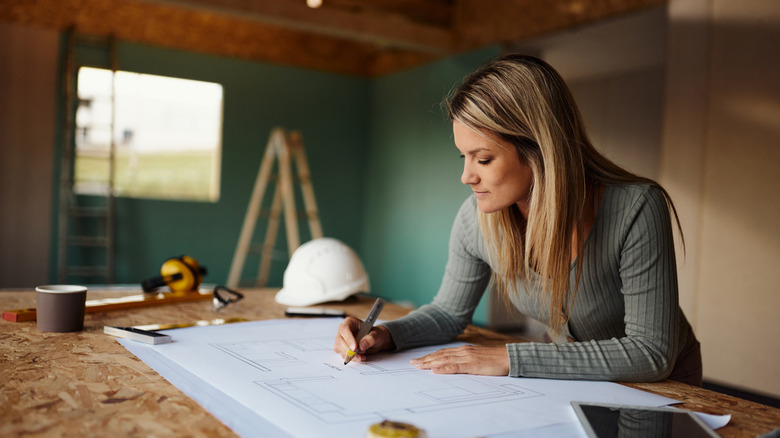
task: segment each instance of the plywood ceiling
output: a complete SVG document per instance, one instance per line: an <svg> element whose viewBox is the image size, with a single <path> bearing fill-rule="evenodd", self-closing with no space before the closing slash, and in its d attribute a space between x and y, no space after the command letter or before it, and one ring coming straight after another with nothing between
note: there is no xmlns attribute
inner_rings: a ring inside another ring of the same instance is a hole
<svg viewBox="0 0 780 438"><path fill-rule="evenodd" d="M512 42L650 6L665 3L665 0L322 0L322 5L316 9L307 7L306 0L3 0L0 4L0 20L62 30L74 27L78 33L102 36L112 35L121 40L351 75L374 77L416 66L469 50L493 44Z"/></svg>

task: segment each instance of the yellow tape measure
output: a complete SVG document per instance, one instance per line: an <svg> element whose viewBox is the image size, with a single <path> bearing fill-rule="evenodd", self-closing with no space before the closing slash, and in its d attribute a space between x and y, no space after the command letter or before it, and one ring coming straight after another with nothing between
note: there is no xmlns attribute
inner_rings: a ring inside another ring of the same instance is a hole
<svg viewBox="0 0 780 438"><path fill-rule="evenodd" d="M386 420L379 423L377 423L370 426L366 435L366 438L425 438L426 436L425 432L413 425L405 423Z"/></svg>

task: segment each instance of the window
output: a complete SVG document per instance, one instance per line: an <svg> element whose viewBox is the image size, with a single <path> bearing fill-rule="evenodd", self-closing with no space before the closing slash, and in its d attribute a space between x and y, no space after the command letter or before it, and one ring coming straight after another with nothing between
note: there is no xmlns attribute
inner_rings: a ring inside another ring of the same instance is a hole
<svg viewBox="0 0 780 438"><path fill-rule="evenodd" d="M103 194L108 188L112 117L114 112L114 193L118 196L146 198L192 200L217 202L219 195L221 152L223 92L221 84L119 71L114 75L111 70L83 67L79 71L77 84L79 103L76 113L74 191L80 194ZM112 106L112 87L114 91L114 102Z"/></svg>

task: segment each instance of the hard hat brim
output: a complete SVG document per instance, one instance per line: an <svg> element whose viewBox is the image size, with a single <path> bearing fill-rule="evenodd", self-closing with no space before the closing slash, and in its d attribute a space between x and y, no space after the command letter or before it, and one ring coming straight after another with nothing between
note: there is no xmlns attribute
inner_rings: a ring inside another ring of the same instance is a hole
<svg viewBox="0 0 780 438"><path fill-rule="evenodd" d="M275 301L280 304L291 306L307 306L312 305L317 303L316 300L306 299L301 299L301 297L291 293L289 289L281 289L275 296Z"/></svg>
<svg viewBox="0 0 780 438"><path fill-rule="evenodd" d="M291 306L307 306L334 301L342 301L355 294L361 292L370 292L370 287L368 283L368 279L364 278L344 288L344 292L324 296L308 295L299 293L302 291L285 288L282 288L275 296L275 301L280 304Z"/></svg>

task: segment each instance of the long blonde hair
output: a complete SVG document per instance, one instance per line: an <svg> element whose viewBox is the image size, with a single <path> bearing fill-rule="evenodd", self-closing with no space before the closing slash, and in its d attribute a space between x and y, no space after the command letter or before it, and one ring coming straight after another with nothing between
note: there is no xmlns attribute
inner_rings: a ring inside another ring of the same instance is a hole
<svg viewBox="0 0 780 438"><path fill-rule="evenodd" d="M589 140L573 97L560 75L550 65L539 59L524 55L505 55L467 76L446 101L448 117L473 129L492 133L514 145L520 157L533 171L528 217L523 217L516 205L488 214L479 212L480 226L492 259L500 260L492 277L500 294L506 298L518 279L529 285L531 272L537 273L541 292L550 295L550 325L554 334L560 334L568 320L582 269L582 263L578 262L574 292L570 294L569 274L573 232L577 233L576 253L579 262L584 249L583 217L589 195L595 197L595 188L605 184L640 182L652 184L661 189L680 227L676 211L667 192L652 180L632 174L609 160L596 149Z"/></svg>

